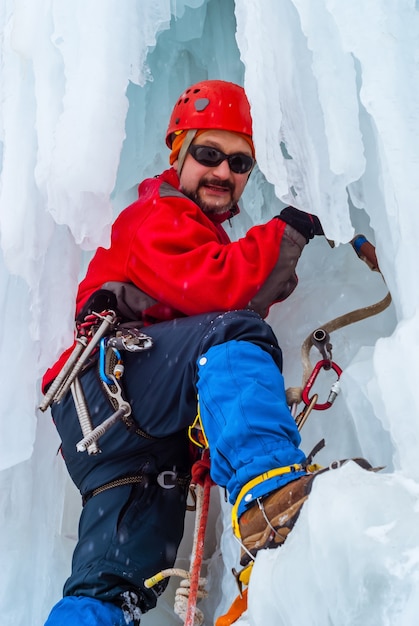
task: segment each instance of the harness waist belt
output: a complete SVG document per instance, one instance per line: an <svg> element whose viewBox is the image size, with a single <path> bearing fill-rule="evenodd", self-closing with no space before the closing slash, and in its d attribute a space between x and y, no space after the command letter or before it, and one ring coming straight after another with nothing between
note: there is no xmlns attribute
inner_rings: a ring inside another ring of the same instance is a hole
<svg viewBox="0 0 419 626"><path fill-rule="evenodd" d="M178 472L171 470L165 470L157 474L153 473L146 473L130 476L122 477L104 484L97 488L88 492L82 496L82 502L83 506L93 497L107 490L122 486L137 484L157 484L164 489L171 489L177 486L184 488L188 487L190 482L191 476L188 474L179 474Z"/></svg>

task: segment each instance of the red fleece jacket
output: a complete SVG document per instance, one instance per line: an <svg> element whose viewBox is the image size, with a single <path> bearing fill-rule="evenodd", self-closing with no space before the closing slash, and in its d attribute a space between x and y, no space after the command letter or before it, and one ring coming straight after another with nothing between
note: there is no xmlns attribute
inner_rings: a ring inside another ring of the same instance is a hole
<svg viewBox="0 0 419 626"><path fill-rule="evenodd" d="M281 219L273 219L266 224L252 227L244 237L232 243L220 223L233 215L229 213L212 220L191 200L179 192L179 180L173 168L154 178L145 180L139 185L139 199L120 213L113 226L110 247L98 249L89 265L86 276L79 286L76 304L77 315L92 293L110 281L132 283L158 302L151 309L138 313L138 319L160 321L214 311L223 311L246 308L261 288L272 271L278 259L281 242L286 225ZM43 387L49 384L57 374L68 356L68 350L44 376Z"/></svg>

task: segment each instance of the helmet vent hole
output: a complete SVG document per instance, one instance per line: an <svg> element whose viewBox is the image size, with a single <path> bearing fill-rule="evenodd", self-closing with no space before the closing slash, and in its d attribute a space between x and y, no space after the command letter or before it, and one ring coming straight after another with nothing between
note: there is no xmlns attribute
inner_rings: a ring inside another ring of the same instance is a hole
<svg viewBox="0 0 419 626"><path fill-rule="evenodd" d="M186 104L189 100L189 99L187 96L184 100L184 104Z"/></svg>
<svg viewBox="0 0 419 626"><path fill-rule="evenodd" d="M200 98L195 101L194 105L197 112L201 112L202 111L208 106L210 102L208 98Z"/></svg>

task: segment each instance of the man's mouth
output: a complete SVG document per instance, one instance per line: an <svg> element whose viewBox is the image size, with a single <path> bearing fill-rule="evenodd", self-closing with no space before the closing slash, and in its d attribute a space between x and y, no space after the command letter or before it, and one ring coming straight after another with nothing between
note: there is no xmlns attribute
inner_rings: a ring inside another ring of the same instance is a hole
<svg viewBox="0 0 419 626"><path fill-rule="evenodd" d="M203 181L200 186L207 190L212 194L219 195L224 195L227 193L232 194L233 192L232 185L227 182L222 183L213 181Z"/></svg>
<svg viewBox="0 0 419 626"><path fill-rule="evenodd" d="M230 194L230 190L228 188L211 185L205 185L204 188L213 195L221 195Z"/></svg>

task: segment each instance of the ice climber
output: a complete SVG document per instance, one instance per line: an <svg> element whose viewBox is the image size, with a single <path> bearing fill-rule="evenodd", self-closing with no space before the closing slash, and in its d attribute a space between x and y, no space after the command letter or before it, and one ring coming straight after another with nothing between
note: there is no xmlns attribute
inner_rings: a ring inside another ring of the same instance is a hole
<svg viewBox="0 0 419 626"><path fill-rule="evenodd" d="M273 304L285 300L297 286L296 265L306 243L322 231L318 218L289 206L267 223L252 227L243 238L231 243L222 224L237 214L239 200L255 164L251 115L244 89L227 81L207 80L188 87L175 104L166 135L172 168L139 184L139 198L120 214L113 225L110 248L98 248L80 285L76 305L76 325L85 345L102 319L96 312L116 311L117 321L90 352L68 391L52 405L52 415L62 441L62 456L83 500L78 542L74 551L71 574L64 586L64 597L51 609L47 626L123 626L140 623L141 615L154 607L167 582L145 589L144 580L174 563L183 531L187 490L194 453L187 433L197 414L197 401L210 455L212 480L226 489L237 516L244 563L260 549L283 542L309 492L314 475L307 470L305 454L299 449L300 436L285 399L281 350L271 328L264 320ZM96 427L122 406L122 416L100 439L100 451L91 442L86 453L75 448L83 437L83 419ZM43 389L46 395L62 372L71 347L44 376ZM130 324L140 330L129 345L125 340ZM125 371L119 379L115 374L122 363Z"/></svg>

